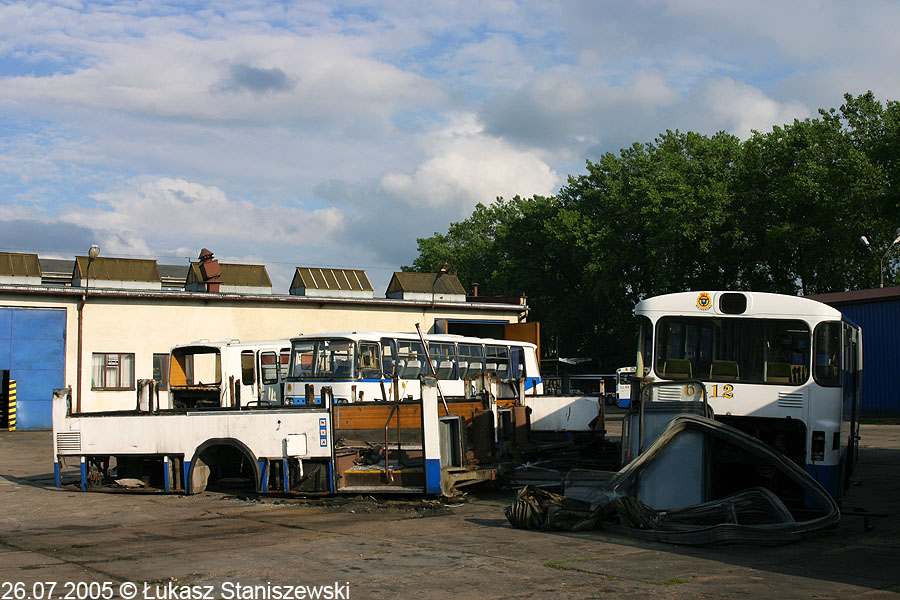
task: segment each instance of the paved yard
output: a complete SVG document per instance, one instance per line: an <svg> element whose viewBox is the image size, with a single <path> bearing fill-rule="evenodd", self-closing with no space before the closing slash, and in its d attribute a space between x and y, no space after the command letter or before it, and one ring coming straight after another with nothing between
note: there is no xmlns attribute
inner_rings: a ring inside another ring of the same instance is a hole
<svg viewBox="0 0 900 600"><path fill-rule="evenodd" d="M789 546L769 547L742 545L696 549L641 542L604 533L551 533L512 529L502 514L513 493L491 489L473 490L463 502L410 499L337 498L317 501L269 499L247 501L212 491L192 497L78 492L53 488L50 432L0 432L0 599L18 600L15 589L38 593L56 582L53 597L83 598L91 590L103 597L163 598L175 593L206 593L202 585L210 585L211 598L273 598L287 590L270 586L268 597L237 585L331 585L331 598L637 598L803 598L900 597L900 425L865 425L857 480L843 508L887 515L870 519L874 529L866 532L862 517L846 516L836 528ZM135 596L122 583L136 582Z"/></svg>

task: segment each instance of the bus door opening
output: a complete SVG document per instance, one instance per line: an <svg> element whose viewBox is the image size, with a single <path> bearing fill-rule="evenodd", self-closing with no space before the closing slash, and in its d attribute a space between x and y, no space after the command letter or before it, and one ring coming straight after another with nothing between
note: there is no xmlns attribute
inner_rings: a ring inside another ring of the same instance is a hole
<svg viewBox="0 0 900 600"><path fill-rule="evenodd" d="M290 355L290 349L282 349L278 354L273 350L261 352L259 356L260 390L259 404L264 405L282 405L285 369Z"/></svg>

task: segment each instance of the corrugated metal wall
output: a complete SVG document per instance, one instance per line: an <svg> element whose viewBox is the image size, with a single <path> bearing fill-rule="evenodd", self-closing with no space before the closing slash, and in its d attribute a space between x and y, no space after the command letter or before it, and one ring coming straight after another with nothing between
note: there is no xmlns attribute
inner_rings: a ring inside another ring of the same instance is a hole
<svg viewBox="0 0 900 600"><path fill-rule="evenodd" d="M49 429L52 425L51 410L53 389L62 387L64 382L66 310L60 309L0 308L0 369L9 369L11 378L17 381L17 430Z"/></svg>
<svg viewBox="0 0 900 600"><path fill-rule="evenodd" d="M864 366L861 411L862 416L881 417L893 417L900 416L900 395L897 384L900 379L900 299L887 301L840 305L836 307L849 319L863 328L863 362Z"/></svg>

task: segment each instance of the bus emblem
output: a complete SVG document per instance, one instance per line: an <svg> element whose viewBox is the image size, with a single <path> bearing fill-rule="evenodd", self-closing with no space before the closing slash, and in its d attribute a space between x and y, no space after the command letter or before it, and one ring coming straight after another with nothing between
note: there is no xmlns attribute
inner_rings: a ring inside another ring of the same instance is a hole
<svg viewBox="0 0 900 600"><path fill-rule="evenodd" d="M701 310L705 311L710 309L712 305L712 301L710 296L707 292L702 292L698 297L696 303L697 307Z"/></svg>

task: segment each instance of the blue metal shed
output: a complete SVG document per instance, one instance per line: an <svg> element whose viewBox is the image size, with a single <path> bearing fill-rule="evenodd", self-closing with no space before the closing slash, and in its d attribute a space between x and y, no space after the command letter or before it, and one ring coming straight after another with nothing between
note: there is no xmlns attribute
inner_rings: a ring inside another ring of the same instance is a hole
<svg viewBox="0 0 900 600"><path fill-rule="evenodd" d="M65 336L66 310L61 309L0 308L0 370L8 370L10 378L17 382L17 430L49 429L52 425L51 410L53 389L63 387L65 362Z"/></svg>
<svg viewBox="0 0 900 600"><path fill-rule="evenodd" d="M861 406L861 417L900 417L900 394L895 383L900 375L900 286L811 296L809 297L839 309L845 317L861 327L863 334L863 376Z"/></svg>

